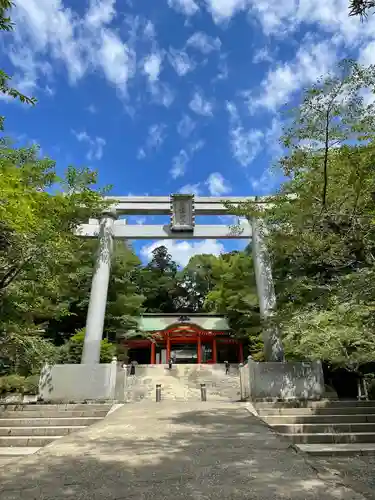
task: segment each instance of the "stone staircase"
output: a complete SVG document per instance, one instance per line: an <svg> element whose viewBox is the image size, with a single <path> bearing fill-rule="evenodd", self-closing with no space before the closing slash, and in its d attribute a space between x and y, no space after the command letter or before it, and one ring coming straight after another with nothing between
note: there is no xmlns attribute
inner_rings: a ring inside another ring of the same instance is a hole
<svg viewBox="0 0 375 500"><path fill-rule="evenodd" d="M17 405L7 404L0 406L0 457L29 455L51 442L73 432L84 428L103 419L111 408L111 404L23 404Z"/></svg>
<svg viewBox="0 0 375 500"><path fill-rule="evenodd" d="M239 375L237 367L232 367L230 375L225 375L225 369L223 365L187 364L175 364L170 371L165 365L138 365L136 368L136 376L128 376L125 391L125 402L137 402L145 400L155 400L155 393L156 385L160 384L162 388L162 400L186 401L191 400L197 401L201 399L201 383L206 383L207 397L208 400L220 400L227 401L240 399Z"/></svg>
<svg viewBox="0 0 375 500"><path fill-rule="evenodd" d="M375 401L337 400L321 400L323 401L292 403L277 403L263 402L255 403L254 406L260 418L281 435L288 438L301 450L308 453L318 455L330 455L375 454Z"/></svg>

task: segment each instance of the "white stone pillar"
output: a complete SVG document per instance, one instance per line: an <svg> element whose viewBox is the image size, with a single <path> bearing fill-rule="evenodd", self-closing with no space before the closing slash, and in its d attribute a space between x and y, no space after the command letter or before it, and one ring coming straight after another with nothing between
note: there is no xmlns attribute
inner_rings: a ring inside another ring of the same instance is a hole
<svg viewBox="0 0 375 500"><path fill-rule="evenodd" d="M100 222L99 245L92 283L86 323L86 329L82 357L81 364L95 364L100 362L100 350L104 324L108 287L110 275L111 261L113 250L113 231L116 215L116 211L109 211L104 213Z"/></svg>
<svg viewBox="0 0 375 500"><path fill-rule="evenodd" d="M272 269L270 259L265 240L266 232L266 225L264 219L260 218L252 218L252 248L255 274L261 319L263 323L263 332L264 352L266 361L284 361L284 353L283 346L281 341L279 328L272 320L276 310L276 298L272 274Z"/></svg>

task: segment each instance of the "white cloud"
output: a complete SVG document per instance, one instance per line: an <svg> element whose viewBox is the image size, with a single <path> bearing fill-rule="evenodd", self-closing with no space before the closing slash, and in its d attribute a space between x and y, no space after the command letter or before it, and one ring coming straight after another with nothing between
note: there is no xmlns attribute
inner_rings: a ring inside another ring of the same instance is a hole
<svg viewBox="0 0 375 500"><path fill-rule="evenodd" d="M91 114L95 114L97 111L96 107L94 106L96 105L90 104L87 108L87 109Z"/></svg>
<svg viewBox="0 0 375 500"><path fill-rule="evenodd" d="M39 63L46 61L48 57L65 65L70 82L75 83L89 72L102 70L108 81L115 86L124 94L128 80L134 75L134 49L122 40L117 32L109 27L115 16L115 0L92 0L85 14L81 17L73 10L64 6L62 0L18 0L12 12L12 17L16 24L17 28L12 36L14 41L12 51L16 53L27 47L33 54L34 59ZM52 64L55 72L61 66L57 64Z"/></svg>
<svg viewBox="0 0 375 500"><path fill-rule="evenodd" d="M359 62L366 66L370 65L375 63L375 41L372 41L364 46L361 50L359 56Z"/></svg>
<svg viewBox="0 0 375 500"><path fill-rule="evenodd" d="M189 145L189 148L190 154L193 154L198 151L202 149L205 143L205 141L201 139L201 140L196 141L196 142Z"/></svg>
<svg viewBox="0 0 375 500"><path fill-rule="evenodd" d="M256 51L253 57L252 62L255 64L263 62L273 62L273 58L270 53L269 49L266 47L264 47Z"/></svg>
<svg viewBox="0 0 375 500"><path fill-rule="evenodd" d="M170 86L165 83L158 81L150 82L149 87L153 101L154 102L163 106L169 108L173 102L175 97L174 93L170 87Z"/></svg>
<svg viewBox="0 0 375 500"><path fill-rule="evenodd" d="M283 152L283 149L280 143L280 139L283 131L282 128L282 122L280 117L276 116L272 118L270 127L266 130L264 136L265 136L265 140L267 147L267 153L273 158L280 158Z"/></svg>
<svg viewBox="0 0 375 500"><path fill-rule="evenodd" d="M213 112L213 103L205 99L202 93L197 91L196 91L193 96L189 104L190 109L196 113L197 114L203 116L212 116Z"/></svg>
<svg viewBox="0 0 375 500"><path fill-rule="evenodd" d="M177 128L178 134L185 138L186 138L190 136L194 129L196 124L195 123L188 115L184 114L180 121L178 123Z"/></svg>
<svg viewBox="0 0 375 500"><path fill-rule="evenodd" d="M256 195L265 195L272 194L279 185L282 180L282 175L278 172L270 168L268 168L263 172L259 178L256 178L252 176L250 178L250 182L253 190L255 191Z"/></svg>
<svg viewBox="0 0 375 500"><path fill-rule="evenodd" d="M173 156L172 163L173 165L170 171L171 175L175 179L184 175L186 170L186 166L189 160L189 156L187 152L183 149L174 157Z"/></svg>
<svg viewBox="0 0 375 500"><path fill-rule="evenodd" d="M168 58L172 66L176 72L180 76L184 76L195 69L195 63L189 56L186 52L182 50L178 50L171 48L169 52Z"/></svg>
<svg viewBox="0 0 375 500"><path fill-rule="evenodd" d="M213 82L216 82L221 80L225 80L228 78L229 72L227 60L227 54L221 52L217 70L218 68L218 72L216 76L214 77Z"/></svg>
<svg viewBox="0 0 375 500"><path fill-rule="evenodd" d="M275 69L270 70L261 84L261 93L256 97L253 92L249 92L248 99L248 104L251 111L255 110L259 107L264 107L271 111L275 111L281 106L287 102L293 94L304 86L313 82L330 70L337 60L337 54L336 49L329 41L324 41L317 43L313 41L309 41L308 43L302 44L297 53L295 60L278 65Z"/></svg>
<svg viewBox="0 0 375 500"><path fill-rule="evenodd" d="M72 130L72 132L78 141L88 144L89 148L86 157L89 161L96 160L100 160L103 155L103 149L106 144L105 138L97 137L91 137L84 131L79 132Z"/></svg>
<svg viewBox="0 0 375 500"><path fill-rule="evenodd" d="M168 5L178 11L188 16L191 16L195 14L199 9L199 8L195 0L168 0Z"/></svg>
<svg viewBox="0 0 375 500"><path fill-rule="evenodd" d="M156 30L154 25L149 19L146 23L145 28L144 26L143 34L146 39L151 39L155 38L156 34Z"/></svg>
<svg viewBox="0 0 375 500"><path fill-rule="evenodd" d="M107 30L102 30L102 43L99 51L100 59L100 63L108 80L122 91L126 91L126 86L129 79L134 73L135 68L134 59L135 58L134 54L125 43L123 43L117 35Z"/></svg>
<svg viewBox="0 0 375 500"><path fill-rule="evenodd" d="M179 191L180 193L187 194L194 194L195 196L199 196L201 192L200 182L196 184L188 184L183 186Z"/></svg>
<svg viewBox="0 0 375 500"><path fill-rule="evenodd" d="M38 80L40 76L43 76L49 80L52 73L52 66L46 61L39 61L28 47L20 47L16 51L14 47L8 52L8 56L16 71L12 78L12 86L14 86L20 91L28 95L32 95L38 87Z"/></svg>
<svg viewBox="0 0 375 500"><path fill-rule="evenodd" d="M206 2L207 8L210 12L215 22L218 23L225 22L229 20L237 13L246 9L250 6L250 0L205 0Z"/></svg>
<svg viewBox="0 0 375 500"><path fill-rule="evenodd" d="M315 24L328 33L334 33L336 38L334 42L342 42L350 44L355 43L361 43L365 37L372 36L374 31L375 22L370 16L368 22L362 24L360 19L348 16L348 4L347 0L337 0L313 2L309 0L280 0L276 2L273 0L252 0L252 14L258 18L265 34L287 34L294 30L296 30L303 24Z"/></svg>
<svg viewBox="0 0 375 500"><path fill-rule="evenodd" d="M56 59L62 60L65 64L71 81L73 82L82 77L86 70L89 61L84 61L82 55L83 49L78 38L78 33L79 23L76 17L70 9L65 9L60 0L19 0L12 13L17 26L15 33L15 49L27 46L34 52L35 56L43 57L46 51L50 51L51 55Z"/></svg>
<svg viewBox="0 0 375 500"><path fill-rule="evenodd" d="M158 124L151 125L148 129L148 136L146 141L146 145L138 150L137 157L139 159L144 159L151 150L155 150L159 149L161 145L162 145L166 138L165 129L166 131L166 126L163 122Z"/></svg>
<svg viewBox="0 0 375 500"><path fill-rule="evenodd" d="M150 54L144 59L143 66L143 72L147 75L150 82L154 82L158 80L161 71L162 65L162 61L163 57L160 52L155 52Z"/></svg>
<svg viewBox="0 0 375 500"><path fill-rule="evenodd" d="M200 254L212 254L217 256L225 252L224 245L216 240L207 240L192 242L173 240L162 240L142 247L141 252L142 257L149 261L151 260L153 250L160 246L165 246L177 264L181 266L186 266L192 256Z"/></svg>
<svg viewBox="0 0 375 500"><path fill-rule="evenodd" d="M187 40L186 45L193 47L199 50L204 54L208 54L215 50L219 50L221 46L221 42L219 38L214 38L210 36L203 32L199 31L200 32L196 32Z"/></svg>
<svg viewBox="0 0 375 500"><path fill-rule="evenodd" d="M229 182L225 179L221 173L217 172L210 174L206 182L210 195L215 196L220 196L227 193L231 192L231 188Z"/></svg>
<svg viewBox="0 0 375 500"><path fill-rule="evenodd" d="M94 27L99 27L105 24L109 24L114 18L116 13L115 6L116 0L91 0L89 9L86 15L86 20L88 24Z"/></svg>
<svg viewBox="0 0 375 500"><path fill-rule="evenodd" d="M138 160L142 160L142 159L146 158L147 155L145 150L143 147L139 149L137 153L137 158Z"/></svg>
<svg viewBox="0 0 375 500"><path fill-rule="evenodd" d="M164 141L166 137L165 133L166 125L162 123L158 124L155 124L149 127L149 131L148 146L152 148L153 147L159 147Z"/></svg>
<svg viewBox="0 0 375 500"><path fill-rule="evenodd" d="M236 107L233 103L229 102L227 104L227 110L229 114L230 121L229 132L230 143L233 155L240 164L245 167L249 165L255 158L261 149L261 142L264 136L264 135L259 129L251 129L245 130Z"/></svg>
<svg viewBox="0 0 375 500"><path fill-rule="evenodd" d="M186 167L189 161L191 160L195 153L202 149L204 145L204 140L199 140L194 143L190 144L186 149L181 149L179 153L172 159L172 168L170 169L170 173L174 179L181 177L186 174Z"/></svg>

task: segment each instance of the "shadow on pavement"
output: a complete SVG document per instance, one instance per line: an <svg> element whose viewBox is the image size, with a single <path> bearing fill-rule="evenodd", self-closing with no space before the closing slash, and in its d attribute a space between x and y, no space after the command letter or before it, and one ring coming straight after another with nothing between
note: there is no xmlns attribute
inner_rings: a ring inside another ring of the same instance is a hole
<svg viewBox="0 0 375 500"><path fill-rule="evenodd" d="M142 404L126 405L109 416L102 422L50 445L37 454L6 465L0 469L0 500L57 500L106 499L149 500L174 499L179 500L234 499L291 499L295 500L314 499L324 500L343 499L353 500L367 498L333 482L321 480L300 454L295 453L287 441L281 439L238 404L167 404Z"/></svg>

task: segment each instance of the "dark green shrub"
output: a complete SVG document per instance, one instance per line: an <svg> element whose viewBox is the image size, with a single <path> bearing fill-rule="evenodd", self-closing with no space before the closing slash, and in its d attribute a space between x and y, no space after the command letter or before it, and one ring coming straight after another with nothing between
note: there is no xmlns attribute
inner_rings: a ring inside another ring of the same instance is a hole
<svg viewBox="0 0 375 500"><path fill-rule="evenodd" d="M25 378L19 375L13 374L14 375L9 375L1 377L0 378L0 393L4 394L7 393L23 393L24 386L24 382Z"/></svg>
<svg viewBox="0 0 375 500"><path fill-rule="evenodd" d="M79 364L81 361L84 339L86 330L82 329L77 331L75 335L70 338L68 342L61 347L60 350L59 362L65 364ZM116 346L104 338L101 342L101 346L100 363L110 363L112 359L116 354Z"/></svg>
<svg viewBox="0 0 375 500"><path fill-rule="evenodd" d="M24 380L24 394L32 395L36 395L38 394L39 374L35 375L32 375L28 377Z"/></svg>
<svg viewBox="0 0 375 500"><path fill-rule="evenodd" d="M16 374L13 374L0 377L0 394L7 394L14 393L19 394L38 395L38 387L39 375L33 375L28 377L24 377Z"/></svg>

